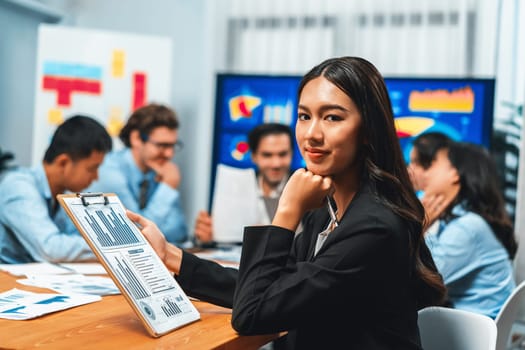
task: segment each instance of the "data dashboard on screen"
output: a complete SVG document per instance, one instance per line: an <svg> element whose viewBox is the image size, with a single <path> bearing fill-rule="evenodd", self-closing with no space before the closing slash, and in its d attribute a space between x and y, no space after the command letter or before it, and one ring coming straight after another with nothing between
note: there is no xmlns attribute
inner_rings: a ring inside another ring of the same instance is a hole
<svg viewBox="0 0 525 350"><path fill-rule="evenodd" d="M386 77L385 81L392 104L398 137L406 159L413 139L422 133L433 131L443 132L453 139L467 141L490 147L493 119L495 79L460 78ZM254 167L247 143L247 133L258 124L268 122L277 122L289 125L294 129L297 116L297 90L301 76L229 74L220 73L216 78L215 120L213 145L211 187L213 188L216 167L218 163L240 168ZM296 146L292 163L293 170L305 165Z"/></svg>

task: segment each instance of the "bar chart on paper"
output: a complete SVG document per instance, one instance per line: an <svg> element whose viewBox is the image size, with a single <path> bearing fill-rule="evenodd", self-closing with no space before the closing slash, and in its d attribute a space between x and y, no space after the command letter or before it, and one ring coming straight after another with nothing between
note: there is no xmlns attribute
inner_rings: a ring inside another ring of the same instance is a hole
<svg viewBox="0 0 525 350"><path fill-rule="evenodd" d="M150 293L145 289L133 270L125 259L114 256L114 264L117 268L115 270L119 278L119 280L124 281L124 286L136 299L140 299L145 298L150 296Z"/></svg>
<svg viewBox="0 0 525 350"><path fill-rule="evenodd" d="M171 275L166 275L156 269L154 257L149 253L140 248L138 249L129 249L124 253L120 251L107 254L108 263L112 265L113 269L125 288L137 299L141 299L166 292L177 288Z"/></svg>
<svg viewBox="0 0 525 350"><path fill-rule="evenodd" d="M169 297L164 298L164 300L165 304L161 306L162 309L167 317L169 317L173 316L182 312L181 308L180 307L177 303L181 303L183 301L181 296L175 298L176 302L175 302Z"/></svg>
<svg viewBox="0 0 525 350"><path fill-rule="evenodd" d="M90 229L89 231L99 243L101 247L105 248L125 246L136 244L142 242L138 235L126 224L125 213L116 211L114 206L99 205L99 206L74 206L75 214L83 226Z"/></svg>
<svg viewBox="0 0 525 350"><path fill-rule="evenodd" d="M63 205L81 233L93 250L132 307L139 316L150 333L156 337L181 326L199 319L200 315L156 253L132 221L127 218L124 207L116 195L112 194L92 193L59 196L59 202Z"/></svg>

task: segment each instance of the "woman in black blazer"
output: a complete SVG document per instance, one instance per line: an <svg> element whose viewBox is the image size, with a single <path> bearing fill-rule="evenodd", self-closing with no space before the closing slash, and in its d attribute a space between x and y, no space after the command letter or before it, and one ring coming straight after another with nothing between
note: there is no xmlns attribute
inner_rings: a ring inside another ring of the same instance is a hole
<svg viewBox="0 0 525 350"><path fill-rule="evenodd" d="M153 223L131 212L128 216L143 226L143 232L168 267L175 272L178 282L189 295L224 306L232 307L232 325L239 333L247 335L288 331L287 335L276 343L276 347L290 349L421 349L417 320L417 309L428 305L442 303L445 288L423 239L422 230L424 211L412 188L396 134L390 100L382 77L372 64L362 58L342 57L325 60L305 75L299 87L298 120L296 126L296 138L308 170L299 169L290 178L282 194L272 225L245 227L242 253L239 270L225 268L212 262L200 259L167 243ZM337 210L331 217L326 206L328 196L333 196ZM304 230L294 241L294 232L304 215Z"/></svg>

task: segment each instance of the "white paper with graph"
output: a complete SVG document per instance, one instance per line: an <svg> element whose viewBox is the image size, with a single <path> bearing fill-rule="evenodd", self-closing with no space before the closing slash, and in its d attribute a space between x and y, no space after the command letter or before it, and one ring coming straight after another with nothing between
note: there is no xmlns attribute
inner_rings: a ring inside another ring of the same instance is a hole
<svg viewBox="0 0 525 350"><path fill-rule="evenodd" d="M126 216L124 207L117 196L113 194L88 193L84 194L59 195L58 199L79 230L146 327L151 335L158 336L201 318L199 313L157 255L153 249L134 224Z"/></svg>

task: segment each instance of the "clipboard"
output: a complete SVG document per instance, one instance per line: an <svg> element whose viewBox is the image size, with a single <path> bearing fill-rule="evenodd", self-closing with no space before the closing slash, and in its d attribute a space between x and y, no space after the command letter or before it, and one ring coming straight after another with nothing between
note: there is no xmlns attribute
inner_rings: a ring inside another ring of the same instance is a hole
<svg viewBox="0 0 525 350"><path fill-rule="evenodd" d="M137 227L125 214L125 209L117 195L110 193L79 193L75 194L57 194L57 199L117 286L152 337L158 337L182 326L200 319L200 314Z"/></svg>

